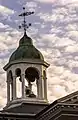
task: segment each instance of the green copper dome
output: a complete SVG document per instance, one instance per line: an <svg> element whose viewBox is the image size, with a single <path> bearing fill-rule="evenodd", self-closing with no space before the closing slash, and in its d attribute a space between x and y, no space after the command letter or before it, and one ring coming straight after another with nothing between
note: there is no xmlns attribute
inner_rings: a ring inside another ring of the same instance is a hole
<svg viewBox="0 0 78 120"><path fill-rule="evenodd" d="M40 51L38 51L33 45L31 37L30 39L25 33L24 36L20 39L19 44L19 46L16 50L11 56L9 60L9 62L16 60L25 59L35 59L44 60L44 58Z"/></svg>

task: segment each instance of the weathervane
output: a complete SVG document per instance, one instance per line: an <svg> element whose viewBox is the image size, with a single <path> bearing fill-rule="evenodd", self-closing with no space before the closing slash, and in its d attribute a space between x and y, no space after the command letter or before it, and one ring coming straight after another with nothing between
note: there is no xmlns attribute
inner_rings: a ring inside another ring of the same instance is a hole
<svg viewBox="0 0 78 120"><path fill-rule="evenodd" d="M24 12L19 15L19 16L24 17L24 19L23 24L19 26L19 28L20 30L23 26L24 30L24 34L26 34L26 32L29 27L30 25L31 27L31 23L28 23L27 25L26 20L26 16L28 16L32 14L34 14L34 12L25 12L25 7L23 7Z"/></svg>

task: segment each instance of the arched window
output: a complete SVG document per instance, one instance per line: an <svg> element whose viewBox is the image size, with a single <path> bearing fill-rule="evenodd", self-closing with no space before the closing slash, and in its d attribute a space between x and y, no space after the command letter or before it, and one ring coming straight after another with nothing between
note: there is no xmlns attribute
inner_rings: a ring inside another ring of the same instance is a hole
<svg viewBox="0 0 78 120"><path fill-rule="evenodd" d="M10 89L10 95L9 98L10 96L10 101L13 100L13 77L11 69L8 73L8 78L7 76L8 80L8 86Z"/></svg>
<svg viewBox="0 0 78 120"><path fill-rule="evenodd" d="M37 96L37 81L39 78L39 73L37 69L33 67L30 67L26 69L25 74L26 81L28 82L28 87L26 84L26 96L31 97L33 98Z"/></svg>
<svg viewBox="0 0 78 120"><path fill-rule="evenodd" d="M16 77L17 75L16 80L16 94L17 98L21 98L22 96L22 85L21 76L21 72L20 68L17 68L15 71Z"/></svg>
<svg viewBox="0 0 78 120"><path fill-rule="evenodd" d="M18 67L15 72L16 76L20 78L19 80L21 81L21 71Z"/></svg>

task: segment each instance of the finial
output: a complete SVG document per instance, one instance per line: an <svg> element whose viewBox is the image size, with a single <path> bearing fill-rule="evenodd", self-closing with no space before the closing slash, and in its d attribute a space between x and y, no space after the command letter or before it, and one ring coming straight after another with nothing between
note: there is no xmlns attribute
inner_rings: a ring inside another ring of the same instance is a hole
<svg viewBox="0 0 78 120"><path fill-rule="evenodd" d="M32 14L34 14L34 12L25 12L25 7L23 7L24 12L19 15L19 16L24 17L24 21L23 21L22 25L19 26L19 28L20 30L23 26L24 30L24 35L26 35L27 28L28 29L31 25L31 23L30 23L27 24L26 20L26 16L28 16Z"/></svg>

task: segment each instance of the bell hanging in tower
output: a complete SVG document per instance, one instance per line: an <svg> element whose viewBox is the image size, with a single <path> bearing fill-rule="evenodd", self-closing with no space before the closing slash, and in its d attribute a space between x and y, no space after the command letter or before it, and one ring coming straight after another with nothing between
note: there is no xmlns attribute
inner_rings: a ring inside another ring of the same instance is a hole
<svg viewBox="0 0 78 120"><path fill-rule="evenodd" d="M48 63L44 61L44 58L42 54L33 44L32 39L27 35L27 31L28 27L32 24L27 24L26 20L26 16L28 16L34 13L35 12L25 12L25 7L24 9L24 13L18 15L24 17L24 23L19 27L22 28L23 26L24 30L24 34L22 38L20 39L18 48L14 51L10 57L9 61L4 67L5 72L6 70L7 76L7 104L5 108L3 109L6 110L14 107L14 104L17 105L20 103L31 104L38 104L42 106L44 104L45 107L47 103L47 80L46 71L49 66L49 64ZM36 94L34 93L33 88L35 89L36 86ZM18 98L18 93L21 96L19 97Z"/></svg>

